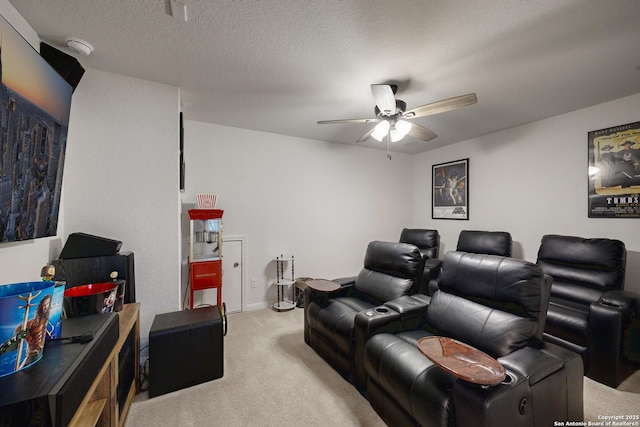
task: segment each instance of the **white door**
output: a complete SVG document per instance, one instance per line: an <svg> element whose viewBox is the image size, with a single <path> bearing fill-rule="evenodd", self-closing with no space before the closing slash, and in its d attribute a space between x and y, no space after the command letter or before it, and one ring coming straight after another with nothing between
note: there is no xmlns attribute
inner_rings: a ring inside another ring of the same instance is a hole
<svg viewBox="0 0 640 427"><path fill-rule="evenodd" d="M222 281L223 284L222 299L225 304L228 313L240 312L243 311L243 276L244 266L243 251L244 239L231 237L227 238L223 237L223 251L222 268L223 272Z"/></svg>
<svg viewBox="0 0 640 427"><path fill-rule="evenodd" d="M226 236L223 235L222 256L222 300L226 307L226 313L243 312L243 290L244 264L243 255L244 237ZM205 305L216 305L217 297L217 289L205 289L194 293L194 307Z"/></svg>

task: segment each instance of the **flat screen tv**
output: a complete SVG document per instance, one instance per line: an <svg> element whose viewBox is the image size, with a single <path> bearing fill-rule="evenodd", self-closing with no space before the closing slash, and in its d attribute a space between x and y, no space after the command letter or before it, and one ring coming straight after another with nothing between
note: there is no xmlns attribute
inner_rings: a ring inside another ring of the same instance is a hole
<svg viewBox="0 0 640 427"><path fill-rule="evenodd" d="M0 243L20 241L56 235L57 229L70 109L73 89L5 19L0 16L0 196Z"/></svg>

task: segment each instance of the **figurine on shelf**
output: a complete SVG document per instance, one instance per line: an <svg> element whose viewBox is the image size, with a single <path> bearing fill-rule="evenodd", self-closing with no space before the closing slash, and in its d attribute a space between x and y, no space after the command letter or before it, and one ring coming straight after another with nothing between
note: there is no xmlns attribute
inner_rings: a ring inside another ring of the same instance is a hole
<svg viewBox="0 0 640 427"><path fill-rule="evenodd" d="M41 270L40 275L43 281L51 281L55 275L55 266L51 265L45 265Z"/></svg>

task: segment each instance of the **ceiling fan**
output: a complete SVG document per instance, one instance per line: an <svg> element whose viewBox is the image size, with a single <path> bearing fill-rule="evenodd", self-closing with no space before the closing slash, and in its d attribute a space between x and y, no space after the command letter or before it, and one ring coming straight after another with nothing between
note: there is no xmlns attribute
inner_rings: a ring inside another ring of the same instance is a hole
<svg viewBox="0 0 640 427"><path fill-rule="evenodd" d="M434 132L422 126L406 121L414 118L437 114L471 105L477 103L477 98L475 93L460 96L430 103L408 110L404 101L394 98L397 90L397 85L387 84L372 84L371 88L375 103L375 118L330 120L318 121L318 124L372 123L379 123L359 138L356 142L362 142L372 137L381 142L386 136L387 142L387 155L390 159L390 143L400 141L407 135L425 141L429 141L437 137Z"/></svg>

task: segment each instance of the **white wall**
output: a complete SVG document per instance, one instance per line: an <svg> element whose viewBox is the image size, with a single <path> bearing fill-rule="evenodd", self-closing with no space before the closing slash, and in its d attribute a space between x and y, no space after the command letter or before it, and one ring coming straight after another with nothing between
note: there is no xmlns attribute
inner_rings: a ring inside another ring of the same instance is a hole
<svg viewBox="0 0 640 427"><path fill-rule="evenodd" d="M122 250L135 252L136 297L141 303L141 338L143 347L148 339L148 331L156 314L180 309L179 283L180 279L179 229L180 214L178 154L179 150L179 88L88 69L73 95L64 172L58 234L54 237L0 245L0 283L7 283L40 280L40 268L58 256L69 233L80 231L123 241ZM40 47L37 34L6 0L0 0L0 12L36 48Z"/></svg>
<svg viewBox="0 0 640 427"><path fill-rule="evenodd" d="M366 246L370 240L397 240L403 227L410 222L413 209L413 175L412 156L397 154L389 162L384 151L374 150L227 127L185 120L185 143L186 187L183 195L184 211L183 230L185 246L188 239L188 217L185 210L194 206L196 193L218 193L218 207L224 210L223 229L224 235L245 235L247 243L247 278L257 278L257 287L253 289L248 286L245 300L249 309L264 307L276 300L275 286L270 285L276 274L273 258L282 254L295 256L295 276L332 278L355 275L361 269Z"/></svg>
<svg viewBox="0 0 640 427"><path fill-rule="evenodd" d="M136 300L141 302L141 338L143 347L148 340L148 330L155 314L179 310L179 90L174 87L94 70L87 70L75 92L72 107L63 188L65 233L82 232L123 241L122 251L132 251L135 256L136 286Z"/></svg>
<svg viewBox="0 0 640 427"><path fill-rule="evenodd" d="M560 234L587 237L607 237L623 240L628 250L626 288L640 292L640 219L588 219L587 172L588 159L587 146L587 132L594 130L638 121L640 116L640 93L629 97L500 132L414 156L415 178L415 200L414 223L422 227L439 229L442 241L441 252L455 249L459 232L464 229L509 231L514 239L514 256L535 262L540 241L544 234ZM470 221L431 220L431 165L469 157L469 175Z"/></svg>

